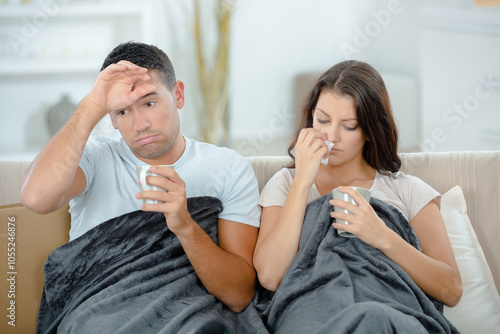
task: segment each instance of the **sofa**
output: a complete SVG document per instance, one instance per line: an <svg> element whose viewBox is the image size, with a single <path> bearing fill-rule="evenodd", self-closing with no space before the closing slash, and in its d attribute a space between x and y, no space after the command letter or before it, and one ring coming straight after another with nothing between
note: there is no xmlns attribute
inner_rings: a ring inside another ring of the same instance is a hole
<svg viewBox="0 0 500 334"><path fill-rule="evenodd" d="M421 178L442 194L441 209L463 280L464 294L458 305L453 308L445 308L445 314L462 333L495 333L500 329L500 300L499 296L500 280L500 152L480 151L476 152L418 153L402 153L403 171ZM29 165L30 161L0 161L0 239L2 278L0 282L0 306L1 312L0 333L35 333L36 318L44 281L43 266L50 252L68 241L70 217L66 207L46 215L35 214L22 206L19 198L20 182ZM289 158L285 156L247 157L253 167L261 190L273 174L289 162Z"/></svg>

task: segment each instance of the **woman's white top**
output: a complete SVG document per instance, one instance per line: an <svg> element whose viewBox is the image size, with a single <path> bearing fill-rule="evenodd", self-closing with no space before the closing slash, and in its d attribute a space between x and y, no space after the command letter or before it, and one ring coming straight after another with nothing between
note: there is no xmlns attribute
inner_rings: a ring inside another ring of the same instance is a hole
<svg viewBox="0 0 500 334"><path fill-rule="evenodd" d="M385 175L377 172L373 183L370 188L371 196L390 204L399 209L410 222L415 217L422 208L435 198L439 207L440 205L440 194L430 186L417 177L398 172ZM268 182L263 189L260 196L259 205L263 207L276 206L283 206L285 202L295 174L295 169L283 168L274 175ZM308 203L322 196L314 183L308 195Z"/></svg>

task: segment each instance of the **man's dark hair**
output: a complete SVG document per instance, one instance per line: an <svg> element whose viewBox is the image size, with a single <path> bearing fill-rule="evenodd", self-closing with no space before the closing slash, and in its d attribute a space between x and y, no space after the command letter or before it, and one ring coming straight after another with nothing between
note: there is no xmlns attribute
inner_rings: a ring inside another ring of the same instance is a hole
<svg viewBox="0 0 500 334"><path fill-rule="evenodd" d="M170 60L166 54L156 46L137 42L127 42L119 45L112 50L105 59L101 68L101 71L108 67L109 65L118 63L119 61L124 60L128 61L142 67L149 69L153 69L158 71L166 86L169 90L173 90L176 81L174 68Z"/></svg>

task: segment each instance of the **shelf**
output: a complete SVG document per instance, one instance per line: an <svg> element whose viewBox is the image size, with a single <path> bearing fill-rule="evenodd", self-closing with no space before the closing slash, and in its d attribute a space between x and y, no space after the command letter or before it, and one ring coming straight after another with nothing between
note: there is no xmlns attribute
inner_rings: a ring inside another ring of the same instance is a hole
<svg viewBox="0 0 500 334"><path fill-rule="evenodd" d="M31 75L74 74L80 73L96 74L98 73L102 64L102 60L45 60L47 61L39 60L33 60L31 61L27 60L22 62L18 61L8 62L0 62L0 77L5 76Z"/></svg>
<svg viewBox="0 0 500 334"><path fill-rule="evenodd" d="M144 7L140 4L124 3L104 3L100 2L90 3L76 3L64 5L60 5L53 1L49 3L55 7L44 7L38 4L18 4L20 5L4 4L0 5L0 19L4 20L8 19L17 20L22 18L29 19L36 15L45 15L51 18L61 18L78 17L82 18L89 17L96 18L94 17L126 16L131 15L135 16L144 14Z"/></svg>
<svg viewBox="0 0 500 334"><path fill-rule="evenodd" d="M139 2L119 1L96 1L74 2L62 4L56 1L42 1L29 4L0 4L0 33L10 36L1 41L0 48L5 49L0 59L0 79L15 76L65 75L82 74L97 74L108 51L120 42L127 40L145 40L145 36L151 33L147 20L148 14L151 10L151 6Z"/></svg>
<svg viewBox="0 0 500 334"><path fill-rule="evenodd" d="M500 13L500 8L478 7L453 7L432 5L434 6L424 6L420 9L423 16L423 22L426 26L443 30L459 31L479 34L500 36L500 23L499 19Z"/></svg>
<svg viewBox="0 0 500 334"><path fill-rule="evenodd" d="M51 138L45 123L47 109L65 93L74 99L80 99L87 94L109 52L118 44L131 40L148 42L152 40L156 32L153 28L158 21L163 19L158 9L160 0L134 1L103 0L69 1L32 0L32 4L12 4L13 1L0 0L0 36L5 37L0 40L0 90L4 95L3 103L0 109L0 118L9 122L0 122L3 126L0 132L0 142L12 144L0 146L0 160L33 160L41 148L36 149L38 144L43 145ZM18 107L21 100L23 104L22 108Z"/></svg>

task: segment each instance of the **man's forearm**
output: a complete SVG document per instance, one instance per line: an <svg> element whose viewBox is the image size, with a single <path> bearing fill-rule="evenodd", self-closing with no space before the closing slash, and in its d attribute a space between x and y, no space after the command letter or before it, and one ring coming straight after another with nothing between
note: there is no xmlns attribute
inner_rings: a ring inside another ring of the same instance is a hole
<svg viewBox="0 0 500 334"><path fill-rule="evenodd" d="M191 219L192 224L177 235L186 253L198 276L207 290L227 306L234 312L239 312L245 309L252 299L255 289L255 280L256 276L253 267L242 258L236 255L222 249L212 241L210 237Z"/></svg>
<svg viewBox="0 0 500 334"><path fill-rule="evenodd" d="M21 200L25 206L35 211L43 213L53 211L64 204L66 194L73 181L87 140L93 128L99 120L99 114L91 110L84 98L71 118L56 134L43 149L31 165L28 171L24 177L21 186Z"/></svg>

